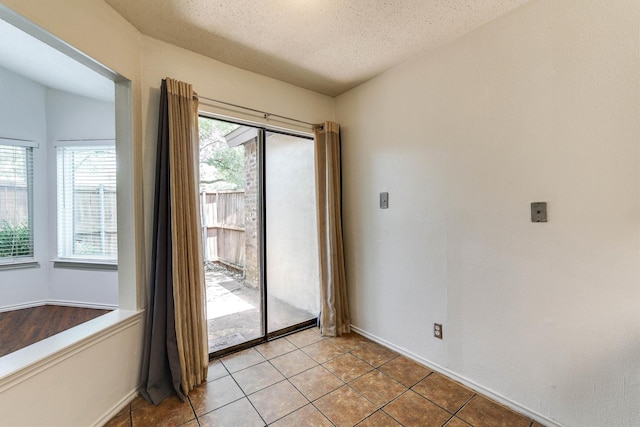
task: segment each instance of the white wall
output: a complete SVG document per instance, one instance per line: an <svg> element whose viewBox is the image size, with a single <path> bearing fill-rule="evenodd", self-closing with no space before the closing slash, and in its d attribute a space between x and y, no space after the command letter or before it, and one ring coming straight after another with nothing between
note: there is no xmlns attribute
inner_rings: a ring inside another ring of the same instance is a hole
<svg viewBox="0 0 640 427"><path fill-rule="evenodd" d="M47 303L69 304L83 306L118 307L118 292L117 271L93 271L52 268L51 261L56 258L56 200L55 141L62 139L74 139L115 138L114 103L99 101L47 88L8 70L0 68L0 137L24 139L36 141L40 147L34 150L34 252L40 268L35 268L0 271L0 310L7 310Z"/></svg>
<svg viewBox="0 0 640 427"><path fill-rule="evenodd" d="M265 170L267 261L267 275L268 297L278 299L307 312L314 317L318 315L320 298L316 210L314 151L314 141L308 139L275 133L267 133L265 148Z"/></svg>
<svg viewBox="0 0 640 427"><path fill-rule="evenodd" d="M34 236L34 257L40 264L39 268L8 270L0 271L0 311L41 303L47 296L47 285L46 281L48 264L46 254L48 245L46 203L47 198L46 177L47 139L45 113L45 88L32 81L0 67L0 137L30 140L39 143L39 148L34 148L34 196L33 222Z"/></svg>
<svg viewBox="0 0 640 427"><path fill-rule="evenodd" d="M52 89L46 89L46 114L49 151L48 165L49 169L49 197L48 206L49 254L50 260L57 258L57 231L56 171L56 141L64 140L115 139L115 109L113 103L96 100ZM61 268L51 268L48 277L48 300L59 303L76 305L118 307L118 271L95 271Z"/></svg>
<svg viewBox="0 0 640 427"><path fill-rule="evenodd" d="M139 307L144 308L147 271L146 262L149 248L152 213L153 180L155 163L155 138L157 130L157 109L160 80L168 76L192 83L200 94L313 122L333 119L335 99L305 90L262 76L235 68L165 43L142 36L102 0L43 2L39 0L1 0L4 4L132 81L132 117L124 117L131 120L133 144L131 151L132 175L134 189L131 231L135 238L135 275L137 292L120 288L120 306L131 306L130 298L136 299ZM87 351L69 356L69 364L59 369L40 372L23 385L18 384L0 392L3 409L3 419L12 420L24 414L24 396L37 390L50 389L55 382L64 379L65 387L80 390L84 396L91 395L91 399L84 399L86 408L81 412L68 410L78 399L77 394L37 395L42 403L29 409L35 420L48 419L52 424L87 425L89 419L99 412L118 407L138 380L131 377L139 374L141 338L138 329L135 333L115 332L112 340L105 340L99 352ZM70 375L63 375L76 361L81 369ZM90 367L107 362L106 369L91 373ZM225 111L203 105L203 109L219 113ZM248 119L240 114L226 111L229 116ZM93 379L91 386L87 388L86 379L90 375ZM94 364L86 363L92 356ZM255 122L265 121L254 117ZM128 357L113 357L124 354Z"/></svg>
<svg viewBox="0 0 640 427"><path fill-rule="evenodd" d="M342 123L345 233L349 293L353 325L551 420L566 426L640 426L640 394L640 168L638 119L640 112L639 10L637 1L598 2L541 0L532 2L446 46L400 66L338 98L336 117ZM549 202L549 223L533 225L529 218L529 202ZM444 323L444 341L432 338L433 322ZM378 209L378 193L389 191L390 209Z"/></svg>
<svg viewBox="0 0 640 427"><path fill-rule="evenodd" d="M125 249L132 252L119 264L119 272L135 270L135 283L130 280L119 280L119 306L131 309L144 306L144 293L147 271L144 254L143 218L144 212L142 192L142 148L141 137L142 133L141 104L141 60L140 33L130 24L102 0L87 0L80 3L74 0L60 0L44 3L40 0L1 0L1 4L6 6L60 39L74 48L122 76L130 81L130 98L125 100L133 114L122 116L119 129L115 129L122 139L131 139L132 143L125 148L130 152L120 160L127 160L132 168L121 173L125 186L132 186L137 197L126 196L127 202L134 206L127 208L130 215L123 219L124 215L119 215L119 221L123 220L129 238L134 240L135 244L124 245ZM125 94L126 89L121 87L115 90ZM119 151L126 154L124 149Z"/></svg>
<svg viewBox="0 0 640 427"><path fill-rule="evenodd" d="M116 328L108 332L108 338L96 343L96 335L85 335L80 346L71 351L53 351L44 364L39 364L37 369L30 370L28 376L18 375L16 380L3 383L0 392L0 403L3 420L15 425L32 419L36 424L61 425L101 425L133 396L139 383L140 356L142 345L141 321L133 328ZM119 136L133 139L129 157L134 170L125 172L125 186L132 185L136 193L130 199L132 207L123 221L129 239L135 239L135 245L127 245L127 264L134 267L123 270L136 277L119 278L119 298L120 306L131 308L142 307L145 270L143 228L141 134L142 123L140 98L141 56L138 32L127 22L101 0L43 2L39 0L2 0L3 4L114 70L132 81L131 98L126 100L132 113L121 117L117 131ZM30 419L25 418L25 402L32 402L30 396L37 396L38 405L30 405L28 409ZM83 401L83 411L77 411L77 401ZM100 321L106 315L89 322ZM129 130L126 121L133 126ZM48 343L46 351L52 351ZM114 315L122 314L120 309Z"/></svg>

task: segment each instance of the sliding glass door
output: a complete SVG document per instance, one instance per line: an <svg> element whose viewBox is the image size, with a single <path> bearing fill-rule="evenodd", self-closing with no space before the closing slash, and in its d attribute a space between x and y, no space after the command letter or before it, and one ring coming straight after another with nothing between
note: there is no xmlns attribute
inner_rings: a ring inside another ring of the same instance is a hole
<svg viewBox="0 0 640 427"><path fill-rule="evenodd" d="M317 318L319 309L319 282L314 163L314 144L312 139L266 131L265 150L266 259L268 320L267 325L267 333L273 333Z"/></svg>
<svg viewBox="0 0 640 427"><path fill-rule="evenodd" d="M317 252L313 139L270 131L263 128L237 124L200 117L200 152L202 227L207 293L207 310L210 353L218 354L263 341L270 337L314 323L319 311L319 280Z"/></svg>

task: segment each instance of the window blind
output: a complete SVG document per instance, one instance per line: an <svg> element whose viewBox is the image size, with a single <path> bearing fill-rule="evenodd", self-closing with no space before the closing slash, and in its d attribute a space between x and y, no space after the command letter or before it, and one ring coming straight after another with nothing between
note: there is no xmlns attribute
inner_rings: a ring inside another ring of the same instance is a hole
<svg viewBox="0 0 640 427"><path fill-rule="evenodd" d="M9 263L19 261L25 258L34 258L32 209L33 203L33 147L37 144L24 141L11 140L0 138L0 263Z"/></svg>
<svg viewBox="0 0 640 427"><path fill-rule="evenodd" d="M97 260L114 263L117 259L116 175L116 157L114 144L57 146L57 178L58 258Z"/></svg>

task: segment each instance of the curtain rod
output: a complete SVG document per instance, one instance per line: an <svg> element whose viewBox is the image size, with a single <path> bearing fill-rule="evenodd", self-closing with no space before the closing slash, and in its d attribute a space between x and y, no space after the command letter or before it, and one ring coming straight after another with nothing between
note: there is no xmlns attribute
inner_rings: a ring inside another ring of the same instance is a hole
<svg viewBox="0 0 640 427"><path fill-rule="evenodd" d="M60 139L56 141L63 142L74 142L93 141L115 141L115 138L86 138L82 139Z"/></svg>
<svg viewBox="0 0 640 427"><path fill-rule="evenodd" d="M222 104L242 109L253 112L262 114L267 121L270 117L275 117L299 123L313 127L322 126L322 124L316 124L284 116L267 112L260 110L247 107L207 97L198 95L198 98L208 101Z"/></svg>

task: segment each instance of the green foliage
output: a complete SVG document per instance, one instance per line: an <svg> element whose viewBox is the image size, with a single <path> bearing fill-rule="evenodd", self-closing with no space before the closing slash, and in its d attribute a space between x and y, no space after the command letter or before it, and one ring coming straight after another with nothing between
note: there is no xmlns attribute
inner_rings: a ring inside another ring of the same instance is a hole
<svg viewBox="0 0 640 427"><path fill-rule="evenodd" d="M5 219L0 225L0 258L5 257L16 257L33 256L33 250L31 234L28 224L22 224L14 226Z"/></svg>
<svg viewBox="0 0 640 427"><path fill-rule="evenodd" d="M244 147L229 148L223 137L238 127L238 125L200 117L199 122L200 149L201 187L212 190L226 190L243 189L245 185L244 160Z"/></svg>
<svg viewBox="0 0 640 427"><path fill-rule="evenodd" d="M81 240L74 241L74 246L73 255L102 255L103 253L101 249L98 244Z"/></svg>

